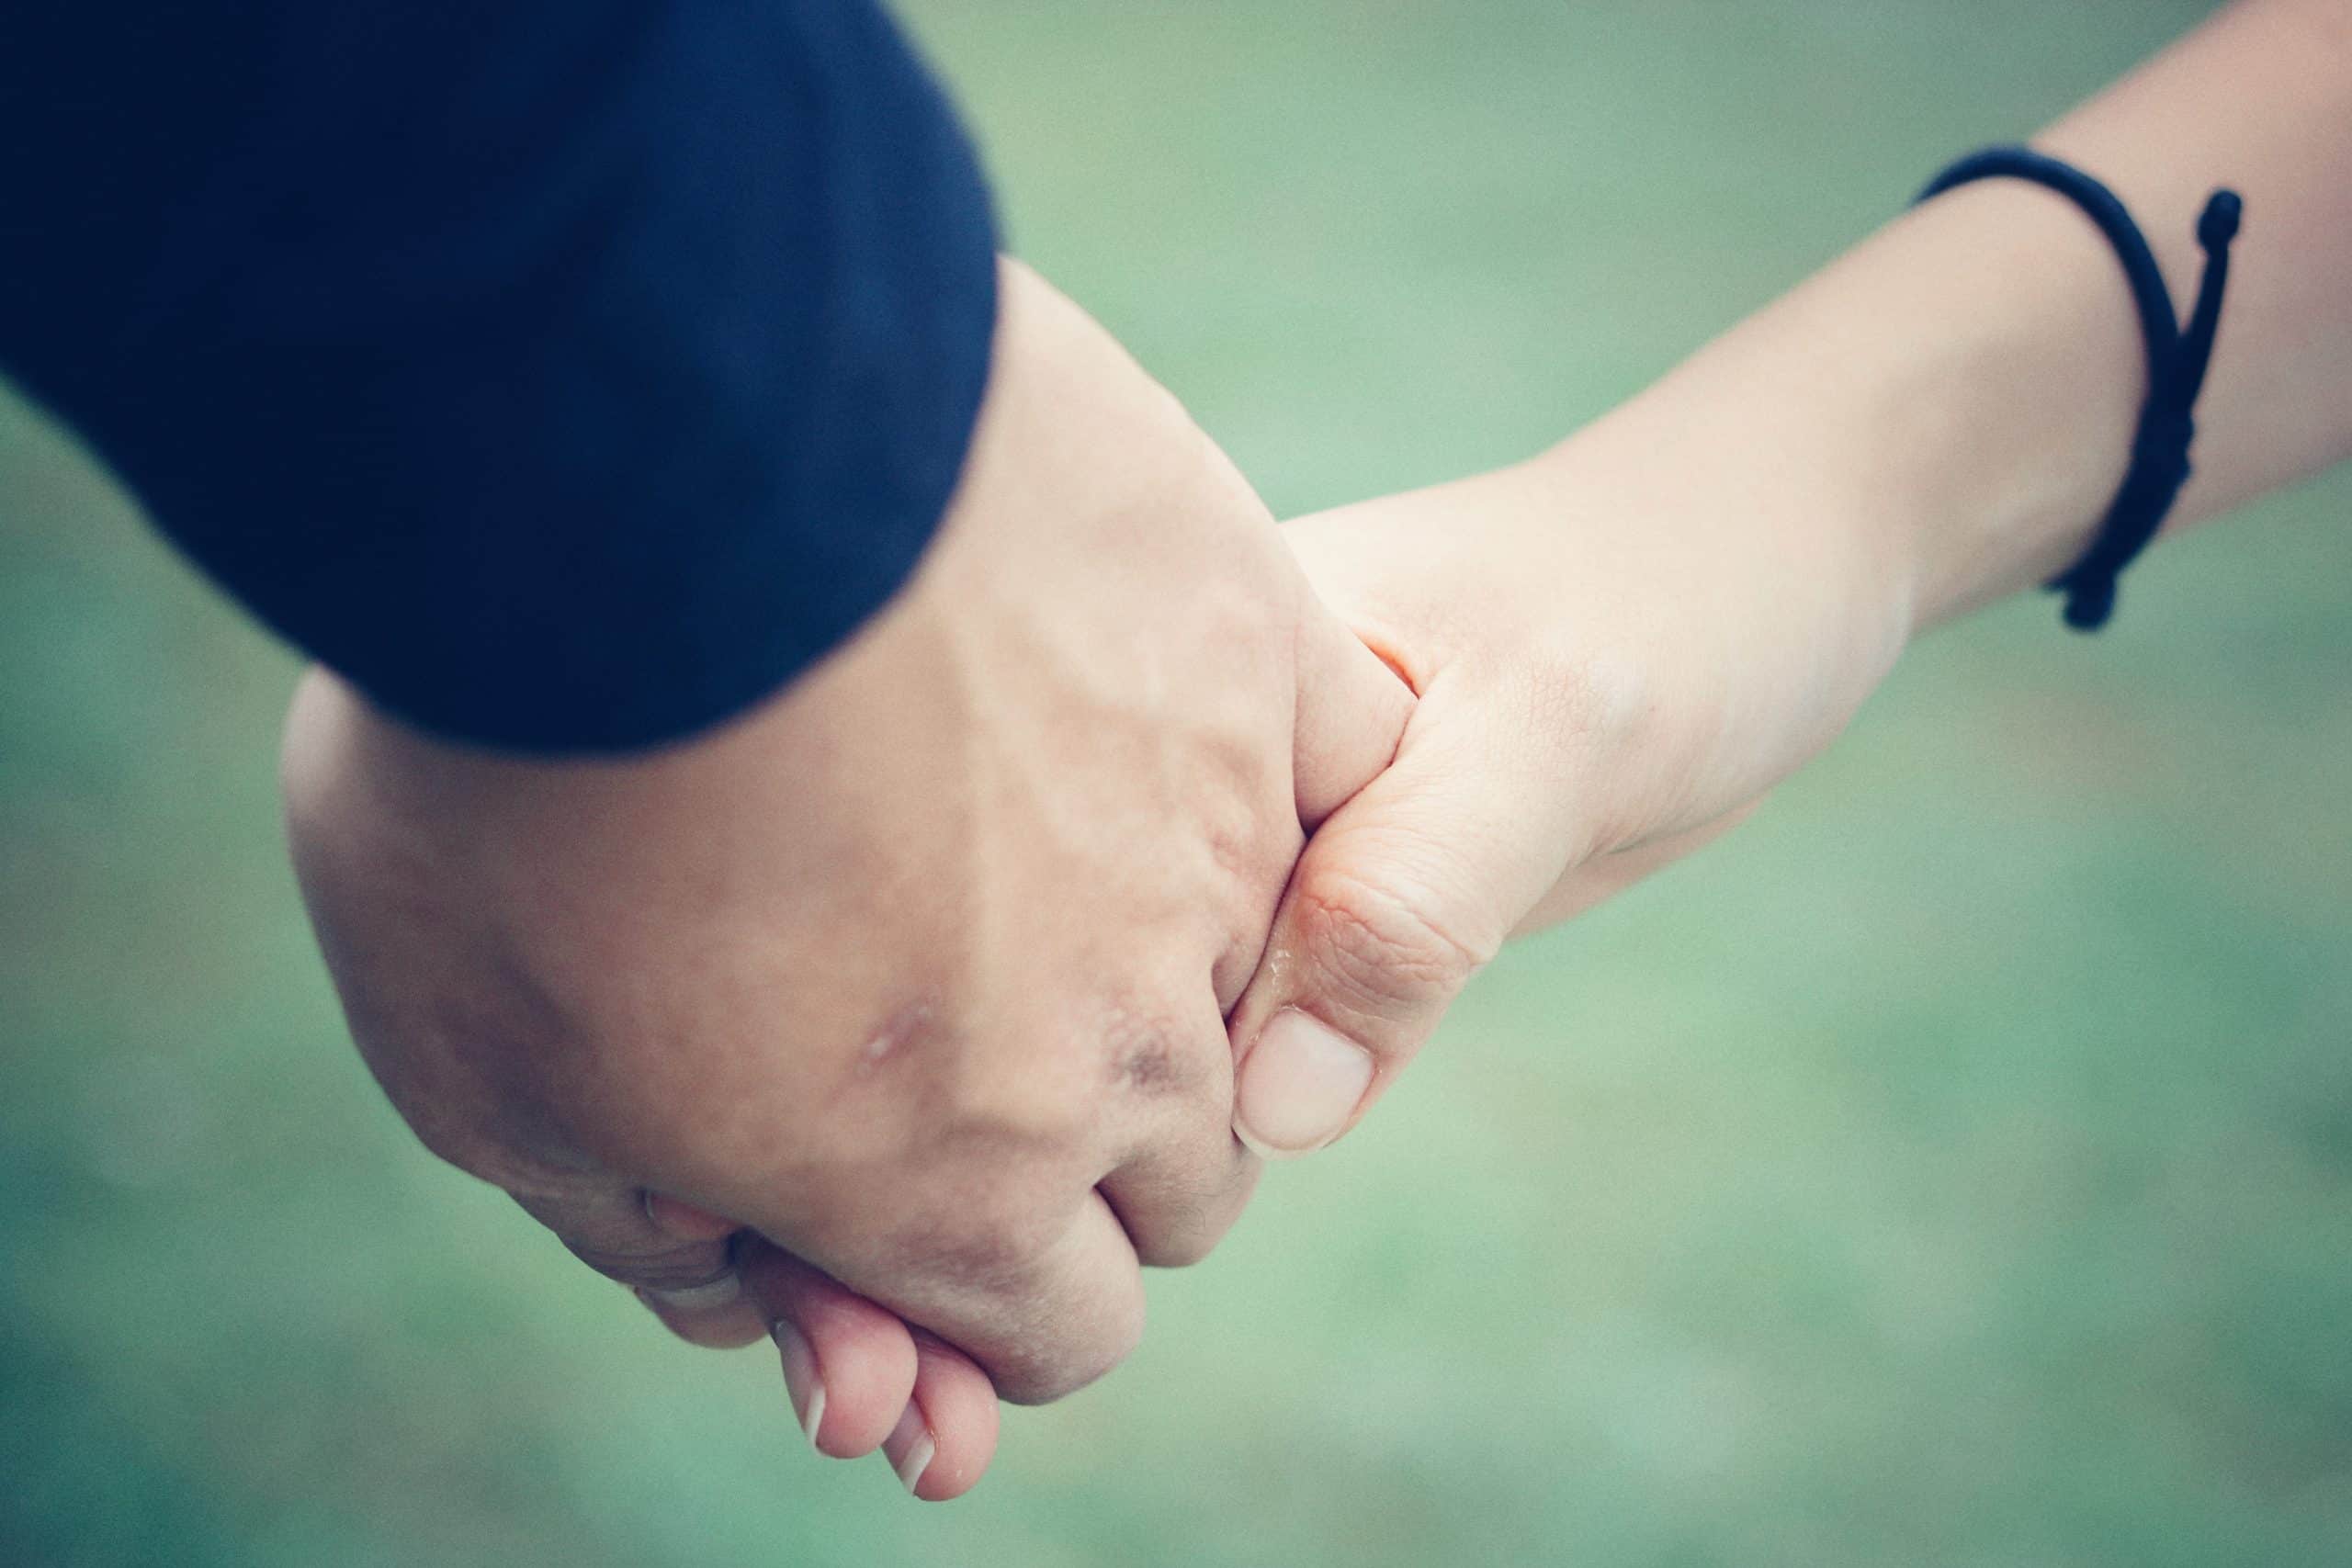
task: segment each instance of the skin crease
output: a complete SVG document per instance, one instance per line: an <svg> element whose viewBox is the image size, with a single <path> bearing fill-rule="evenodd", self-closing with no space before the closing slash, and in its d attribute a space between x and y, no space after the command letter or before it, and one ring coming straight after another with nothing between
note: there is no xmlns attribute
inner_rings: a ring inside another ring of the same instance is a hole
<svg viewBox="0 0 2352 1568"><path fill-rule="evenodd" d="M1248 1191L1204 1133L1143 1089L1173 1081L1247 1099L1249 1057L1269 1019L1295 1009L1345 1031L1378 1062L1350 1125L1392 1081L1466 976L1510 934L1574 913L1717 835L1834 737L1918 629L2042 580L2078 552L2115 483L2142 388L2137 336L2111 256L2071 209L2041 192L2000 185L1960 191L1906 217L1590 429L1511 469L1306 519L1289 534L1317 588L1419 694L1388 771L1403 690L1385 673L1347 689L1387 716L1357 749L1309 716L1289 739L1304 773L1327 744L1347 760L1272 815L1319 830L1295 871L1248 826L1279 788L1253 776L1230 817L1195 825L1244 871L1205 930L1180 914L1213 872L1145 911L1185 959L1186 1016L1233 1009L1229 1078L1181 1027L1125 997L1072 1020L985 985L987 964L1021 950L1018 901L930 914L922 849L863 837L680 863L642 851L702 821L778 809L772 763L801 796L870 793L904 750L933 759L872 809L938 814L967 759L923 749L954 705L892 719L830 711L823 682L1003 681L1019 656L941 606L937 637L897 634L906 602L786 698L676 765L681 788L502 791L501 765L427 754L331 685L306 690L288 746L297 852L363 1050L429 1145L509 1189L599 1268L637 1283L688 1287L739 1271L738 1300L660 1314L689 1338L741 1343L780 1315L804 1325L830 1391L819 1447L838 1455L934 1443L917 1495L950 1496L975 1483L996 1441L987 1374L1017 1397L1059 1391L1039 1348L1074 1332L1096 1371L1135 1330L1131 1235L1159 1212L1214 1214L1158 1255L1195 1256ZM2351 448L2352 310L2337 259L2352 251L2352 27L2324 0L2240 5L2045 135L2041 144L2105 176L2140 216L2181 300L2194 289L2194 207L2220 182L2245 192L2249 216L2177 527L2313 470ZM710 944L663 943L666 921L775 878L836 890L828 921L913 924L912 969L808 929L808 969L760 969L762 922L793 918L757 899ZM996 1241L967 1246L924 1217L958 1210L990 1161L1057 1179L993 1187ZM1010 581L966 568L953 525L908 598L984 604ZM1032 1034L1130 1042L1108 1075L1037 1070L1018 1043ZM784 1016L828 1043L781 1067L745 1044ZM1038 936L1079 970L1115 951L1074 917ZM978 1360L914 1328L987 1303L1005 1340L944 1333ZM684 1014L717 1019L735 1051L645 1054L639 1040L687 1041ZM1015 886L1031 838L969 835L984 865ZM1054 1315L1013 1303L1063 1300L1080 1257L1119 1281ZM1056 770L988 774L993 800L1042 799ZM1096 1167L1168 1201L1092 1206ZM1260 964L1268 853L1291 875ZM1290 668L1361 671L1314 637L1295 643ZM551 863L533 843L587 828L589 848ZM641 1114L649 1095L703 1107L676 1124ZM862 1077L865 1045L895 1019L906 1030ZM977 986L948 1030L929 998ZM1173 786L1127 820L1146 825L1192 793ZM1082 764L1032 733L1009 751ZM805 779L808 733L842 765ZM1159 583L1198 562L1177 552L1148 559ZM507 968L488 983L458 960L496 952ZM648 895L625 919L608 909L615 885ZM424 942L437 921L466 928L472 943ZM898 1282L924 1258L952 1261L913 1288ZM1118 511L1122 498L1092 491L1073 511ZM539 926L587 934L550 954ZM1076 686L1116 714L1120 686ZM1047 580L1041 597L1082 598L1077 581ZM1081 847L1059 871L1101 872ZM1181 514L1183 479L1154 500ZM514 923L475 924L482 898ZM1129 761L1161 757L1138 733Z"/></svg>
<svg viewBox="0 0 2352 1568"><path fill-rule="evenodd" d="M922 1492L943 1496L976 1479L993 1440L964 1416L980 1385L1019 1401L1056 1398L1113 1365L1141 1332L1140 1264L1187 1262L1207 1251L1247 1198L1257 1164L1232 1137L1226 1012L1250 974L1304 830L1390 759L1410 695L1312 596L1261 502L1187 417L1089 318L1018 264L1006 264L991 384L955 505L912 582L849 643L758 711L686 747L608 762L533 762L440 744L386 717L326 673L307 679L289 716L283 771L295 864L356 1041L390 1098L435 1153L505 1189L594 1267L639 1288L663 1320L699 1343L744 1343L784 1316L804 1331L829 1390L818 1445L834 1455L935 1444ZM910 1400L947 1427L893 1437Z"/></svg>

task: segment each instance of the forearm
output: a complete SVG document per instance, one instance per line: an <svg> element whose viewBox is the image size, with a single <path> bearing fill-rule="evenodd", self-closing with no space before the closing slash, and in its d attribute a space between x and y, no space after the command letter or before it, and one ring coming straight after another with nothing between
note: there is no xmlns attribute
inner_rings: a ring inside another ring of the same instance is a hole
<svg viewBox="0 0 2352 1568"><path fill-rule="evenodd" d="M2040 143L2098 174L2128 202L2149 235L2184 311L2196 286L2195 218L2210 191L2227 185L2246 200L2245 235L2235 248L2222 328L2198 414L2197 469L2169 522L2174 529L2202 522L2352 454L2352 8L2336 0L2245 0L2051 129Z"/></svg>
<svg viewBox="0 0 2352 1568"><path fill-rule="evenodd" d="M2019 181L1996 180L1964 186L1912 211L1700 354L1609 423L1679 426L1691 442L1759 460L1812 496L1818 526L1862 530L1852 541L1883 577L1895 615L1920 627L2049 579L2082 553L2122 478L2146 381L2145 355L2121 268L2095 227L2064 198ZM2225 184L2244 194L2247 212L2198 423L2194 473L2167 524L2175 531L2320 468L2352 451L2352 12L2323 0L2256 0L2232 9L2036 139L2110 185L2136 215L2183 310L2197 284L2196 213L2211 190Z"/></svg>
<svg viewBox="0 0 2352 1568"><path fill-rule="evenodd" d="M1573 914L1704 842L1831 739L1920 627L2063 572L2094 536L2129 467L2148 362L2126 276L2094 225L2063 198L2013 179L1966 185L1909 213L1625 405L1529 463L1304 519L1290 531L1317 586L1419 694L1395 764L1318 829L1295 870L1258 978L1234 1012L1238 1123L1257 1145L1308 1150L1344 1131L1422 1042L1455 989L1506 937ZM2344 456L2352 435L2352 17L2336 0L2256 0L2226 15L2044 135L2042 145L2109 182L2139 218L2179 300L2195 293L2195 215L2217 185L2240 190L2248 214L2199 423L2198 469L2173 522L2203 518Z"/></svg>

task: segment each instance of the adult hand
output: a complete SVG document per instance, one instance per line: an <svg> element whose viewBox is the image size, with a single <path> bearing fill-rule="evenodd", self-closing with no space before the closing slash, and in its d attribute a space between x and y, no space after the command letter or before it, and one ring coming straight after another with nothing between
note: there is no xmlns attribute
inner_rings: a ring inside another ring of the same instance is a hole
<svg viewBox="0 0 2352 1568"><path fill-rule="evenodd" d="M1251 973L1303 834L1390 760L1410 695L1313 596L1260 501L1179 406L1080 311L1023 267L1007 264L989 387L956 501L913 581L845 646L765 705L688 746L613 761L533 761L448 746L393 722L328 674L308 679L290 716L284 770L296 863L356 1041L392 1101L435 1153L509 1190L593 1267L637 1287L687 1337L732 1344L762 1332L778 1302L799 1333L801 1415L823 1393L826 1451L870 1449L899 1418L926 1347L955 1348L1015 1402L1055 1398L1106 1370L1135 1342L1144 1313L1138 1267L1199 1258L1246 1201L1255 1164L1230 1134L1231 1057L1223 1019ZM853 1390L827 1337L845 1303L876 1303L936 1339L895 1340L862 1321L837 1337L888 1362ZM728 1232L767 1237L807 1287L740 1295Z"/></svg>

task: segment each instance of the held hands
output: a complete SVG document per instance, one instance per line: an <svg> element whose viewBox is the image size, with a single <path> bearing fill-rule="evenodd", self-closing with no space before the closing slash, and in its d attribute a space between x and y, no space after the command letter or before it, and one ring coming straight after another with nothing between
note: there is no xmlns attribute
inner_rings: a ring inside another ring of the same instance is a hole
<svg viewBox="0 0 2352 1568"><path fill-rule="evenodd" d="M393 725L324 676L299 699L287 741L289 818L305 888L362 1052L428 1146L511 1191L593 1267L633 1285L676 1332L703 1344L742 1344L775 1327L797 1414L824 1453L885 1452L918 1496L952 1497L978 1480L995 1442L995 1398L1052 1399L1115 1363L1141 1327L1139 1266L1202 1257L1247 1200L1261 1153L1300 1154L1342 1134L1393 1080L1471 973L1511 933L1569 916L1706 840L1835 735L1898 653L1913 625L1910 581L1833 455L1772 437L1692 367L1547 455L1516 468L1272 528L1260 502L1183 414L1076 309L1017 266L1007 271L995 372L962 491L916 580L850 644L761 710L676 752L592 766L521 763L448 749Z"/></svg>
<svg viewBox="0 0 2352 1568"><path fill-rule="evenodd" d="M720 1345L776 1332L797 1413L826 1453L886 1450L919 1495L950 1496L976 1480L993 1439L993 1391L1019 1402L1055 1398L1115 1363L1141 1330L1140 1265L1190 1262L1212 1247L1248 1196L1257 1164L1231 1135L1231 1056L1224 1020L1251 973L1305 832L1390 760L1410 694L1312 595L1264 508L1218 451L1090 319L1023 268L1007 265L991 381L959 494L915 580L851 642L768 705L687 747L594 764L522 761L442 745L388 720L330 676L310 679L290 715L284 767L295 861L356 1038L387 1093L431 1149L509 1191L594 1268L632 1285L683 1336Z"/></svg>
<svg viewBox="0 0 2352 1568"><path fill-rule="evenodd" d="M2069 209L2030 191L1979 187L1917 209L1574 440L1519 468L1310 517L1287 530L1305 578L1230 466L1091 321L1021 268L1009 268L990 389L962 491L918 578L855 640L765 708L678 752L604 766L536 766L451 750L397 728L323 676L299 698L287 739L288 816L306 892L363 1052L428 1145L510 1190L594 1267L630 1283L687 1338L741 1344L775 1326L797 1411L826 1453L885 1452L919 1496L949 1497L973 1483L994 1444L995 1396L1049 1398L1110 1365L1137 1331L1137 1265L1199 1257L1248 1196L1255 1149L1302 1153L1342 1134L1393 1080L1465 979L1511 933L1570 916L1719 833L1838 732L1918 627L2049 577L2076 557L2113 490L2140 399L2141 347L2106 249ZM2346 327L2340 255L2344 51L2329 6L2242 6L2047 134L2146 212L2187 204L2227 178L2282 228L2245 260L2200 414L2199 469L2175 520L2193 521L2346 456ZM2211 85L2257 79L2273 88L2250 107ZM2173 133L2187 105L2203 128L2190 157Z"/></svg>

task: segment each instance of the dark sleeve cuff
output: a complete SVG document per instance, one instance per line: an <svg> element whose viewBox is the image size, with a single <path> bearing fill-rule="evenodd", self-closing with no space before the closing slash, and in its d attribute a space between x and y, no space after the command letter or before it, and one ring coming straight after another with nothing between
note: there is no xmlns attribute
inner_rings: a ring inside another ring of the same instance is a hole
<svg viewBox="0 0 2352 1568"><path fill-rule="evenodd" d="M868 0L513 0L492 6L430 7L332 0L185 6L146 3L33 7L0 73L0 141L54 154L14 159L0 178L0 246L17 282L0 291L0 363L78 431L187 553L270 626L401 716L451 739L545 751L625 750L684 737L756 703L838 644L906 581L951 497L984 388L995 305L995 238L981 174L950 107L888 19Z"/></svg>

